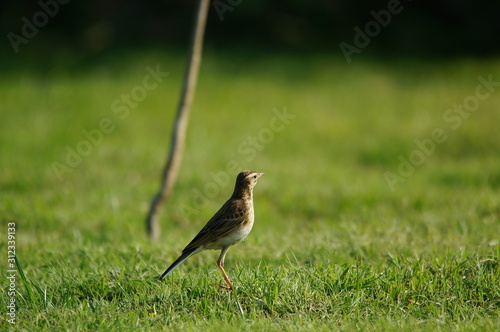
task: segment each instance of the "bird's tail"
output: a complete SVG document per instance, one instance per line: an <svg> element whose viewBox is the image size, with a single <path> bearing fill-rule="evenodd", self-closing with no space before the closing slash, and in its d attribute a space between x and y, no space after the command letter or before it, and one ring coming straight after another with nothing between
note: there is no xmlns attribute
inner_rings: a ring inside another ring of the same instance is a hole
<svg viewBox="0 0 500 332"><path fill-rule="evenodd" d="M184 253L171 264L167 269L161 276L158 280L162 280L169 274L179 265L191 256L197 252L196 250L193 251Z"/></svg>

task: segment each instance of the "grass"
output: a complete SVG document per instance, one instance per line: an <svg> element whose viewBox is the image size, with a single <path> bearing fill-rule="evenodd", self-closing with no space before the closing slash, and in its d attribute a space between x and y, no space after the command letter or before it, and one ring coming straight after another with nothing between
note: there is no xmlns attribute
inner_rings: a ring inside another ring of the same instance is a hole
<svg viewBox="0 0 500 332"><path fill-rule="evenodd" d="M151 51L112 55L88 63L74 56L44 66L10 68L0 79L0 191L2 227L1 248L7 248L7 224L15 221L17 265L16 328L23 330L234 330L431 330L496 330L500 323L500 192L500 139L498 135L500 92L498 87L455 127L443 118L446 111L475 93L479 75L499 82L500 59L437 61L356 61L350 65L332 55L275 55L206 53L190 122L182 168L174 194L163 211L161 240L153 244L145 237L144 220L150 199L157 188L165 157L185 62L180 54ZM212 284L223 282L215 264L219 252L204 252L189 259L162 283L156 279L230 194L236 173L226 171L231 167L267 172L255 189L256 223L248 239L229 250L225 266L236 287L235 293L221 292ZM126 113L113 111L113 102L134 90L157 64L170 75ZM414 140L427 141L439 127L447 136L409 172L402 177L398 168L420 149ZM68 149L85 148L83 141L90 141L82 131L95 132L104 117L114 126L86 149L76 167L67 164ZM272 130L273 108L294 115L280 130ZM7 312L9 281L3 278L1 312ZM386 179L387 171L401 177L392 187ZM64 172L54 171L54 163L69 166ZM1 328L12 326L2 314Z"/></svg>

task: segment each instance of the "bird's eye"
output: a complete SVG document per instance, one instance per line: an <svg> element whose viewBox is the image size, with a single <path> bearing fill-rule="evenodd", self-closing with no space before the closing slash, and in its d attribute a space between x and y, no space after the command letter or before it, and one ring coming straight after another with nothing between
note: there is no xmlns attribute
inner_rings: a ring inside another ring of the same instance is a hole
<svg viewBox="0 0 500 332"><path fill-rule="evenodd" d="M255 179L258 177L255 175L252 177Z"/></svg>

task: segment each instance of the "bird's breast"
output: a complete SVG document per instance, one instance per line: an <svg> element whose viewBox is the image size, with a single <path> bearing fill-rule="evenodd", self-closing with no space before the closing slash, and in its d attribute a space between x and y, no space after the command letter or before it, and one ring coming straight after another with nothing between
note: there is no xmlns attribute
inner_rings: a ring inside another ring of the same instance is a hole
<svg viewBox="0 0 500 332"><path fill-rule="evenodd" d="M247 236L250 232L253 226L253 219L251 220L247 220L246 223L243 223L236 229L224 239L225 244L231 244L231 245L241 241L247 237Z"/></svg>
<svg viewBox="0 0 500 332"><path fill-rule="evenodd" d="M254 221L254 216L253 207L249 209L249 210L243 221L239 225L235 226L233 230L223 237L220 238L213 242L207 249L220 248L228 245L232 245L245 239L252 229Z"/></svg>
<svg viewBox="0 0 500 332"><path fill-rule="evenodd" d="M250 232L253 226L254 222L254 212L253 207L251 207L248 212L248 214L244 221L240 224L239 230L236 233L236 237L237 235L240 239L236 241L240 241L244 239Z"/></svg>

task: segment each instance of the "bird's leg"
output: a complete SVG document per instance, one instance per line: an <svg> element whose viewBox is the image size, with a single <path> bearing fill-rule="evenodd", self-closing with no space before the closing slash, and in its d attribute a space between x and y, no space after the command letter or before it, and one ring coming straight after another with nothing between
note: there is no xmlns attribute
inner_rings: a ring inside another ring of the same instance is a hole
<svg viewBox="0 0 500 332"><path fill-rule="evenodd" d="M219 284L216 284L222 288L233 291L233 287L231 282L226 273L224 269L224 263L225 255L227 251L229 248L229 246L223 248L219 257L217 261L217 264L222 273L223 277L225 281L228 286L224 286Z"/></svg>
<svg viewBox="0 0 500 332"><path fill-rule="evenodd" d="M218 285L222 288L233 291L233 287L231 282L226 273L223 266L224 265L223 262L218 262L217 264L222 273L223 277L225 281L228 286Z"/></svg>

